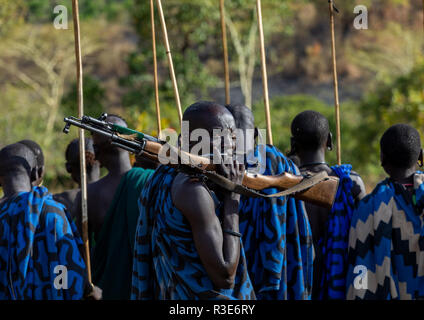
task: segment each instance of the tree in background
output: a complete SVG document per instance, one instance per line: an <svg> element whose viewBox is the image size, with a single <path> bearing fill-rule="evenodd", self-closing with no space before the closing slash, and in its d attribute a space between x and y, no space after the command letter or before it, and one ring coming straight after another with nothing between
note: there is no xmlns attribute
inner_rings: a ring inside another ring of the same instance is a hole
<svg viewBox="0 0 424 320"><path fill-rule="evenodd" d="M36 27L27 25L20 28L19 32L14 32L13 37L2 42L0 46L0 68L7 72L8 82L15 83L16 86L25 86L31 89L39 97L41 104L45 106L41 109L39 115L44 119L45 125L45 134L44 138L41 142L45 147L49 147L54 138L53 132L55 123L59 114L60 103L65 91L68 78L75 72L75 67L74 44L71 32L60 30L55 30L52 25L40 26ZM82 44L84 48L83 53L83 57L91 54L99 48L98 44L83 37Z"/></svg>
<svg viewBox="0 0 424 320"><path fill-rule="evenodd" d="M363 101L360 108L361 120L355 139L358 144L355 148L358 152L358 161L368 167L369 172L383 174L380 168L377 169L370 166L372 164L380 164L379 158L380 152L379 140L386 129L390 126L397 123L406 123L411 125L417 129L421 134L424 130L424 62L422 58L421 61L406 75L397 78L389 84L383 84L378 87L374 93L370 93Z"/></svg>

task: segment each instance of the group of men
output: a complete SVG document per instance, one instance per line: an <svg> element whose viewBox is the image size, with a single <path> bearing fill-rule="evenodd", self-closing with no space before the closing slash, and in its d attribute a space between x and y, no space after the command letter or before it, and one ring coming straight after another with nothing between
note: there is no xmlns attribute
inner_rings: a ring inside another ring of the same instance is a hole
<svg viewBox="0 0 424 320"><path fill-rule="evenodd" d="M174 166L157 165L142 160L142 155L132 165L128 152L112 145L111 141L95 133L85 141L88 179L88 219L91 257L86 257L82 245L81 196L78 188L53 195L41 185L45 169L42 150L36 143L26 140L4 147L0 152L0 182L4 196L0 201L0 299L68 299L143 300L154 299L179 300L220 299L261 300L392 299L424 299L424 174L416 170L416 163L423 164L420 136L417 130L408 125L400 124L390 127L381 138L381 164L388 176L367 196L362 178L349 165L329 166L325 161L326 152L332 149L332 137L327 119L316 111L305 111L296 116L291 125L291 152L286 156L274 146L258 144L258 132L251 109L240 105L225 106L212 102L200 101L187 108L182 118L189 126L188 135L201 128L210 134L211 147L217 151L214 130L219 129L225 134L219 140L227 156L236 158L234 133L237 129L244 132L244 162L226 161L216 164L216 173L240 185L247 169L261 164L265 169L264 175L278 175L282 173L312 175L324 171L340 180L333 207L328 209L287 196L274 198L252 197L229 191L201 175L193 174ZM78 140L73 140L66 150L66 169L76 183L80 184ZM106 121L123 126L127 125L120 116L109 115ZM91 261L92 283L88 281L87 258ZM272 188L261 191L266 194L274 194L280 190ZM187 137L180 137L191 142L188 149L194 148L196 141ZM107 175L100 179L100 167L107 169Z"/></svg>

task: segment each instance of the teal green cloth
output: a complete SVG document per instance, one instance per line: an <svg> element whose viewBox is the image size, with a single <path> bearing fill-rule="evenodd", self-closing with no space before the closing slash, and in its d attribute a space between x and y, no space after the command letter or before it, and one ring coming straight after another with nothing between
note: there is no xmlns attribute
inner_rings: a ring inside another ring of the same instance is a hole
<svg viewBox="0 0 424 320"><path fill-rule="evenodd" d="M118 187L96 242L93 259L93 283L103 290L103 300L129 300L130 298L132 268L135 233L139 214L138 201L141 191L151 176L154 171L140 168L133 168L123 176Z"/></svg>

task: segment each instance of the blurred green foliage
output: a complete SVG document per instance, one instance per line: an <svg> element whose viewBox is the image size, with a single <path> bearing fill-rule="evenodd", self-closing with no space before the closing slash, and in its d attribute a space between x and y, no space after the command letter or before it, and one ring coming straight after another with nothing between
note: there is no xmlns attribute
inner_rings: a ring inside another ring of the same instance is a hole
<svg viewBox="0 0 424 320"><path fill-rule="evenodd" d="M341 12L336 21L339 69L340 75L362 85L366 93L360 101L341 101L342 159L344 163L351 163L371 189L384 175L379 163L379 138L387 127L398 122L410 123L422 132L424 128L424 70L421 13L421 4L413 1L395 0L357 0L337 3ZM46 155L47 166L46 185L57 191L73 187L64 166L64 153L67 143L77 136L77 130L72 130L69 137L61 133L63 116L76 114L76 88L73 63L72 22L71 0L0 0L0 62L5 66L14 65L24 72L21 78L10 80L10 74L0 73L0 147L27 137L41 143ZM84 97L86 114L96 116L103 112L118 113L126 119L130 127L153 135L157 135L153 80L153 59L151 43L150 10L149 0L80 0L84 61ZM322 82L330 91L331 69L329 43L328 6L327 1L262 0L269 76L283 77ZM212 90L224 90L220 20L218 0L166 0L163 4L174 63L183 109L198 99L211 99ZM282 151L287 152L290 147L290 123L299 112L310 109L318 111L328 117L335 141L334 106L311 96L298 94L273 97L270 101L274 142ZM163 42L160 22L156 14L156 35L159 69L159 89L162 117L162 128L179 128L178 119L172 86L168 71L168 62ZM226 9L241 44L248 48L250 30L255 27L255 1L245 0L226 1ZM42 85L49 84L60 99L53 128L55 135L48 138L47 121L52 110L40 97L38 90L23 81L25 74L35 74L34 79ZM26 57L19 57L19 50L8 56L4 54L11 40L25 45L25 36L40 27L45 28L43 33L34 32L38 37L31 48L36 53L26 52ZM240 86L240 53L233 42L235 37L228 32L232 87ZM368 5L370 10L370 31L353 30L353 9L356 4ZM55 5L66 5L71 30L57 31L52 26ZM258 127L265 128L265 115L262 101L254 101L253 108ZM53 80L33 67L41 61L41 67L63 82L63 91L55 89ZM253 49L248 55L253 56L255 78L260 80L258 41ZM64 60L72 71L61 74L58 62ZM336 155L334 151L328 153L328 162L334 165ZM116 40L123 40L117 46L113 45ZM105 43L98 47L100 37Z"/></svg>

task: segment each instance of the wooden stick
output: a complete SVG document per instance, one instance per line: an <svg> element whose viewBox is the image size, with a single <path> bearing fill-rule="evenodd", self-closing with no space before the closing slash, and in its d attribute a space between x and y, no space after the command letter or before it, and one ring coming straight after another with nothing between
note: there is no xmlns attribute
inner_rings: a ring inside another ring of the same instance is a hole
<svg viewBox="0 0 424 320"><path fill-rule="evenodd" d="M220 6L221 24L222 36L223 48L224 62L225 84L225 100L227 105L229 105L231 100L230 95L230 83L229 66L228 49L227 36L225 18L225 0L220 0Z"/></svg>
<svg viewBox="0 0 424 320"><path fill-rule="evenodd" d="M336 53L335 38L334 5L333 0L329 0L330 19L332 50L333 75L334 88L335 108L336 123L337 139L337 161L338 165L341 165L341 140L340 117L340 107L339 100L338 83L337 70Z"/></svg>
<svg viewBox="0 0 424 320"><path fill-rule="evenodd" d="M265 45L263 27L262 17L261 4L261 0L257 0L257 9L258 23L260 40L261 58L262 73L263 87L264 102L266 115L267 131L267 138L269 144L273 144L272 130L271 123L270 107L269 102L268 82L267 75L266 58Z"/></svg>
<svg viewBox="0 0 424 320"><path fill-rule="evenodd" d="M166 23L162 7L161 0L157 0L157 2L159 13L162 29L164 41L166 52L168 58L170 74L174 90L175 99L176 101L179 118L180 122L180 125L182 125L182 112L178 86L175 74L172 56L170 47L169 42L167 30Z"/></svg>
<svg viewBox="0 0 424 320"><path fill-rule="evenodd" d="M157 119L158 137L160 137L161 127L161 122L160 103L159 98L158 77L157 57L156 44L155 19L154 8L154 0L150 0L151 14L151 18L152 40L153 56L154 76L155 98L156 111Z"/></svg>
<svg viewBox="0 0 424 320"><path fill-rule="evenodd" d="M84 130L80 128L79 133L80 168L81 182L81 197L82 219L82 234L85 252L85 259L87 270L88 280L90 284L92 283L91 274L91 270L90 253L88 231L88 221L87 198L87 181L86 170L85 147L85 139ZM77 68L78 114L80 118L84 115L83 98L83 76L81 50L80 31L79 17L78 0L72 0L73 13L74 31L75 42L76 64Z"/></svg>

